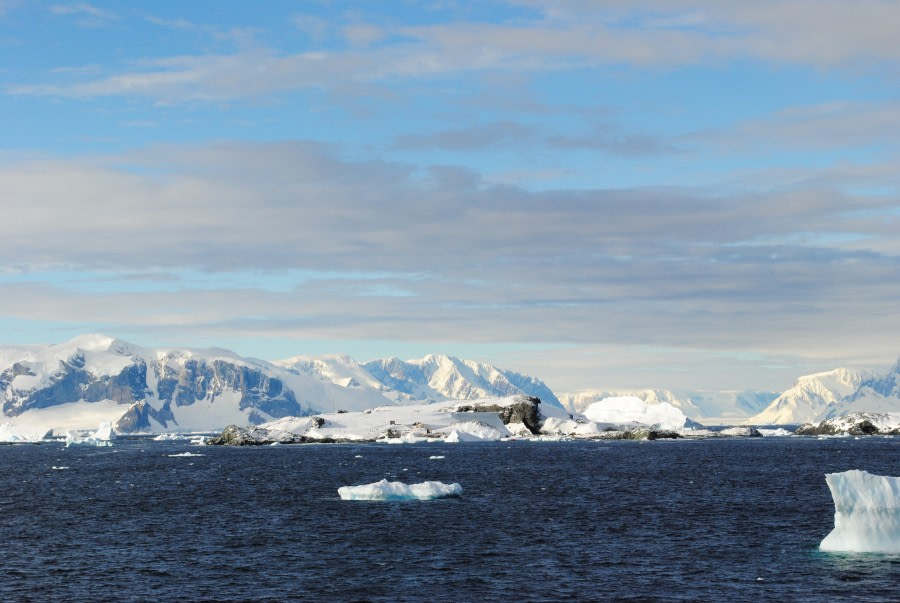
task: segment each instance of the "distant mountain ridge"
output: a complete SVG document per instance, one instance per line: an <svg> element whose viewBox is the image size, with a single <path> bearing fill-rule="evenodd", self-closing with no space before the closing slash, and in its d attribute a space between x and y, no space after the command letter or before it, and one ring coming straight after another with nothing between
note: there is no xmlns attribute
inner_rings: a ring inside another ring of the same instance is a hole
<svg viewBox="0 0 900 603"><path fill-rule="evenodd" d="M573 412L582 412L594 402L612 397L633 396L652 404L665 402L679 409L687 416L702 423L706 420L728 423L740 423L749 416L759 412L779 396L777 392L763 391L678 391L666 389L611 389L607 390L590 390L567 394L560 394L560 399L564 407Z"/></svg>
<svg viewBox="0 0 900 603"><path fill-rule="evenodd" d="M0 425L7 421L24 428L95 429L99 421L111 421L120 432L149 431L207 431L220 429L229 424L253 425L284 417L339 411L358 411L382 406L522 395L538 397L546 404L580 413L592 403L609 397L634 396L650 403L669 403L694 420L708 424L793 424L817 422L851 412L900 412L900 361L887 373L841 369L800 377L786 392L698 392L662 389L626 390L592 390L556 396L540 379L483 363L442 355L429 355L416 361L386 358L360 363L345 355L299 356L275 362L242 357L225 349L148 349L105 335L82 335L62 344L0 347Z"/></svg>
<svg viewBox="0 0 900 603"><path fill-rule="evenodd" d="M856 370L841 368L799 377L792 386L759 413L747 420L747 424L789 424L818 422L853 412L869 412L873 413L894 412L900 410L900 359L887 373L879 374L870 369Z"/></svg>
<svg viewBox="0 0 900 603"><path fill-rule="evenodd" d="M35 427L78 428L96 427L99 420L112 421L120 432L149 431L206 431L232 424L257 424L287 416L300 416L336 410L362 410L384 405L454 398L463 399L520 394L537 396L549 404L560 404L546 386L537 379L484 364L442 356L430 356L420 361L378 360L363 366L347 356L299 357L275 363L243 357L223 349L148 349L105 335L83 335L58 345L0 348L0 419ZM368 366L388 382L377 379Z"/></svg>

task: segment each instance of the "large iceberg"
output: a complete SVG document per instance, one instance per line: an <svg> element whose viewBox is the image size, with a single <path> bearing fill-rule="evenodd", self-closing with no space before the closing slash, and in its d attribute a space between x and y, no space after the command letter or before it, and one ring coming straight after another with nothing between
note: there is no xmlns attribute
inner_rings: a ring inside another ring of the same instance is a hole
<svg viewBox="0 0 900 603"><path fill-rule="evenodd" d="M851 470L840 473L826 474L826 480L835 504L835 527L820 544L820 549L826 551L894 553L900 553L900 477L879 476L860 470Z"/></svg>
<svg viewBox="0 0 900 603"><path fill-rule="evenodd" d="M4 422L0 427L0 442L7 443L34 443L39 442L45 438L49 432L48 430L26 431L21 431L8 422Z"/></svg>
<svg viewBox="0 0 900 603"><path fill-rule="evenodd" d="M633 396L621 396L619 397L609 397L593 403L584 411L584 415L590 420L599 423L622 425L636 423L660 429L677 430L685 428L688 419L681 410L666 402L650 403Z"/></svg>
<svg viewBox="0 0 900 603"><path fill-rule="evenodd" d="M402 482L389 482L386 478L378 482L356 486L345 486L338 488L338 494L342 500L360 500L383 501L410 500L429 500L448 497L456 497L462 495L462 487L459 483L447 484L437 481L428 481L409 485Z"/></svg>

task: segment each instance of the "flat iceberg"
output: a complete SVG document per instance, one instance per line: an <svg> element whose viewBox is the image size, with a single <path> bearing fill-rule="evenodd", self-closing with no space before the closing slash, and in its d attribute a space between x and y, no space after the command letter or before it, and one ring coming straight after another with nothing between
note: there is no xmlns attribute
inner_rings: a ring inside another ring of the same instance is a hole
<svg viewBox="0 0 900 603"><path fill-rule="evenodd" d="M402 482L389 482L386 478L378 482L356 486L345 486L338 488L338 494L342 500L394 501L403 500L429 500L448 497L459 497L462 493L462 487L459 483L447 484L437 481L429 481L413 484L406 484Z"/></svg>
<svg viewBox="0 0 900 603"><path fill-rule="evenodd" d="M820 544L820 549L825 551L846 552L900 553L900 477L879 476L860 470L851 470L843 472L826 474L826 480L835 504L835 527Z"/></svg>

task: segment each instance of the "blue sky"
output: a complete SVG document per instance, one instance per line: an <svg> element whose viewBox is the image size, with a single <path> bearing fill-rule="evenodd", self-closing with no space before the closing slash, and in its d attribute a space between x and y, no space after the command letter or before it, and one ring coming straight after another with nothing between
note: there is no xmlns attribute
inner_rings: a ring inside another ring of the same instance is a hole
<svg viewBox="0 0 900 603"><path fill-rule="evenodd" d="M341 351L359 359L447 352L534 374L560 392L591 388L784 389L797 375L843 366L887 366L900 354L900 261L900 94L900 3L875 1L646 2L512 0L508 2L55 2L0 0L0 340L7 344L60 342L82 332L105 332L144 345L221 346L264 359Z"/></svg>

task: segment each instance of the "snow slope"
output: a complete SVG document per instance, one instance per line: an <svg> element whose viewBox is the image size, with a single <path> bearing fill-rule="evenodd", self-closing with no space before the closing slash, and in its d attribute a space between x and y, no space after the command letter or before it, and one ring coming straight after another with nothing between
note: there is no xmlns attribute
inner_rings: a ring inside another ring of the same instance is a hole
<svg viewBox="0 0 900 603"><path fill-rule="evenodd" d="M523 394L538 397L546 404L559 405L557 398L543 382L532 377L486 364L444 355L429 355L421 359L404 361L393 357L374 360L362 364L345 355L327 355L323 356L299 356L275 362L279 366L291 372L348 388L367 388L380 392L385 399L400 404L454 399L462 400Z"/></svg>

